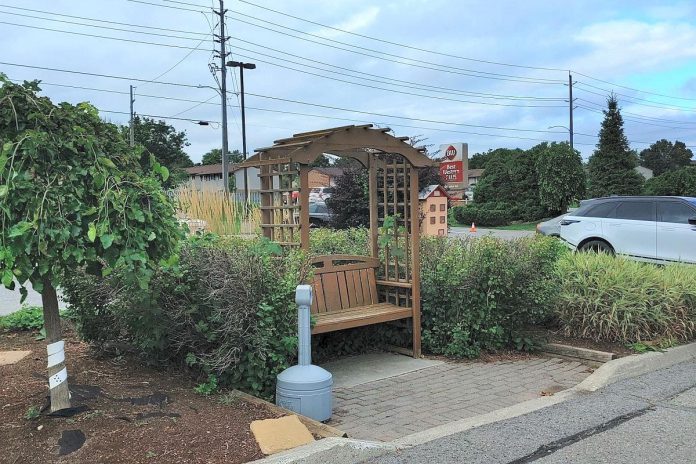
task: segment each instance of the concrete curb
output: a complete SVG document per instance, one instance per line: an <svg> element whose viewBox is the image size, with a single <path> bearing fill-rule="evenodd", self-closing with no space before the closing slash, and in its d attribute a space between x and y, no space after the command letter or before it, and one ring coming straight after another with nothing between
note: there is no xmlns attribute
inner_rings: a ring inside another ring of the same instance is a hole
<svg viewBox="0 0 696 464"><path fill-rule="evenodd" d="M294 463L315 464L336 463L343 464L356 463L391 452L421 444L488 424L524 415L568 400L583 393L591 392L618 381L638 376L696 358L696 342L663 351L629 356L607 362L576 386L553 395L530 400L505 408L481 415L449 423L403 437L390 443L381 443L342 438L328 438L285 452L253 462L260 464L279 464Z"/></svg>
<svg viewBox="0 0 696 464"><path fill-rule="evenodd" d="M324 439L287 451L252 462L251 464L286 464L291 463L314 464L349 464L356 463L391 452L396 451L397 447L393 444L334 437Z"/></svg>

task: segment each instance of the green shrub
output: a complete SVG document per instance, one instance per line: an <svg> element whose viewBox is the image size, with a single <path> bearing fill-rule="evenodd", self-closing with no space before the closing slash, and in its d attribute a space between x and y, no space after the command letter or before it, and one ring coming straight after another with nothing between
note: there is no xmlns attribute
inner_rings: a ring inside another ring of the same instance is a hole
<svg viewBox="0 0 696 464"><path fill-rule="evenodd" d="M495 350L506 347L521 349L529 348L533 341L524 338L522 328L546 320L552 312L557 291L554 272L556 260L565 250L558 241L543 237L506 241L488 237L473 239L423 238L421 251L422 261L421 277L423 346L427 352L459 357L475 357L483 350Z"/></svg>
<svg viewBox="0 0 696 464"><path fill-rule="evenodd" d="M502 209L490 209L486 207L473 205L467 206L457 206L452 209L452 214L457 223L467 225L474 223L478 226L498 226L505 225L511 222L512 218L508 210Z"/></svg>
<svg viewBox="0 0 696 464"><path fill-rule="evenodd" d="M34 306L32 307L24 307L18 311L5 316L0 317L0 328L6 329L12 331L30 331L41 330L44 324L42 307Z"/></svg>
<svg viewBox="0 0 696 464"><path fill-rule="evenodd" d="M602 254L570 254L559 261L557 268L558 278L561 283L560 292L556 313L566 334L579 337L628 343L659 339L671 339L686 340L696 336L696 266L678 265L657 266Z"/></svg>
<svg viewBox="0 0 696 464"><path fill-rule="evenodd" d="M310 230L310 249L312 254L319 255L342 254L369 256L370 253L369 248L369 230L366 228L351 228L339 230L334 230L326 228Z"/></svg>
<svg viewBox="0 0 696 464"><path fill-rule="evenodd" d="M296 325L297 315L294 297L295 287L306 278L308 268L305 255L298 252L283 253L280 247L265 240L225 239L206 237L190 239L180 250L178 264L159 268L153 276L147 291L141 291L124 276L117 272L105 278L86 280L80 272L65 281L64 294L71 305L80 335L90 341L123 340L135 345L150 362L187 364L204 379L214 375L220 384L238 388L256 395L270 397L274 391L276 374L291 365L296 356Z"/></svg>

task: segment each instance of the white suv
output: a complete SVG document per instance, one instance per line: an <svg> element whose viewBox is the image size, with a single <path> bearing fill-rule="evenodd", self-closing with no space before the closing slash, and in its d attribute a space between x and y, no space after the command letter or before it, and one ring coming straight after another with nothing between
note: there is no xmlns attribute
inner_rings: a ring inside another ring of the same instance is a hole
<svg viewBox="0 0 696 464"><path fill-rule="evenodd" d="M585 203L577 210L565 216L561 222L561 239L572 248L578 250L590 250L621 254L639 260L655 262L686 262L696 264L696 198L688 197L637 197L610 197L595 199Z"/></svg>

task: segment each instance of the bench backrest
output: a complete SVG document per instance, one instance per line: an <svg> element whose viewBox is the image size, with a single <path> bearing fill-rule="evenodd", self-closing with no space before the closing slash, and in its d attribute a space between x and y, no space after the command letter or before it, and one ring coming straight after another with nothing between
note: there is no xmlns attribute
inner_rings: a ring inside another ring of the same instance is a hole
<svg viewBox="0 0 696 464"><path fill-rule="evenodd" d="M315 267L313 283L314 296L311 308L312 313L334 312L378 303L375 269L380 265L379 260L370 257L347 255L316 256L311 263Z"/></svg>

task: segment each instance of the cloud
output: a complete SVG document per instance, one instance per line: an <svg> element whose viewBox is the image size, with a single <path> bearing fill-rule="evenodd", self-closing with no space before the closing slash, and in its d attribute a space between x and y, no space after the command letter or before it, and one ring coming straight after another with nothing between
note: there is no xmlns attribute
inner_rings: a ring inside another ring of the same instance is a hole
<svg viewBox="0 0 696 464"><path fill-rule="evenodd" d="M348 19L333 26L335 28L350 32L354 32L365 28L371 25L377 18L380 12L380 8L376 6L372 6L363 11L350 16ZM342 33L333 29L325 28L316 33L326 38L334 38L342 35Z"/></svg>
<svg viewBox="0 0 696 464"><path fill-rule="evenodd" d="M595 73L628 75L633 72L661 70L683 64L685 60L696 58L696 25L684 23L674 23L666 22L650 23L633 20L616 20L588 25L580 30L573 38L575 42L586 47L587 52L573 59L573 67Z"/></svg>

